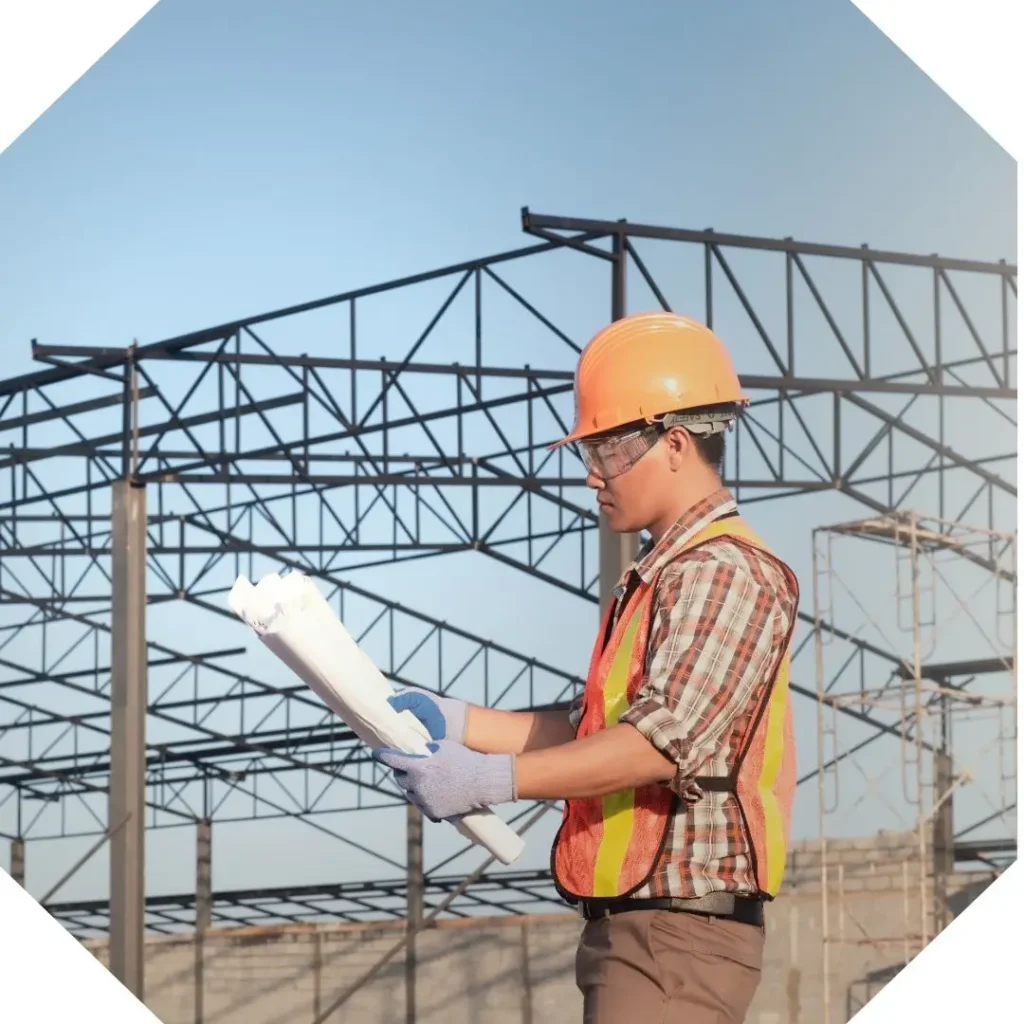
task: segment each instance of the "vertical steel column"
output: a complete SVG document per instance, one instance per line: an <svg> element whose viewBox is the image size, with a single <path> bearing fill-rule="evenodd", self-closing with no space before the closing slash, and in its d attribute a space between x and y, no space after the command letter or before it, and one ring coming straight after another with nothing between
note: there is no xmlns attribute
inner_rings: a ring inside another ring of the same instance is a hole
<svg viewBox="0 0 1024 1024"><path fill-rule="evenodd" d="M13 880L24 888L25 880L25 847L24 840L19 837L11 840L10 851L10 874Z"/></svg>
<svg viewBox="0 0 1024 1024"><path fill-rule="evenodd" d="M144 826L147 666L145 634L146 586L146 490L125 479L113 482L112 509L111 750L111 769L109 815L112 830L110 866L110 970L140 1001L143 997L144 961Z"/></svg>
<svg viewBox="0 0 1024 1024"><path fill-rule="evenodd" d="M195 1024L204 1024L204 994L205 936L212 923L212 828L210 820L204 819L197 823L196 862L196 913L194 942L195 950L194 991Z"/></svg>
<svg viewBox="0 0 1024 1024"><path fill-rule="evenodd" d="M408 934L406 946L405 975L406 1007L406 1024L415 1024L417 1011L416 988L417 962L416 944L417 940L416 930L422 922L424 889L423 866L423 821L421 812L410 802L407 807L407 924Z"/></svg>
<svg viewBox="0 0 1024 1024"><path fill-rule="evenodd" d="M621 575L631 564L637 551L639 537L635 534L618 534L609 527L603 516L599 520L599 606L602 613L612 599ZM628 258L624 233L620 232L613 237L612 248L611 316L612 322L621 319L626 315L626 297Z"/></svg>

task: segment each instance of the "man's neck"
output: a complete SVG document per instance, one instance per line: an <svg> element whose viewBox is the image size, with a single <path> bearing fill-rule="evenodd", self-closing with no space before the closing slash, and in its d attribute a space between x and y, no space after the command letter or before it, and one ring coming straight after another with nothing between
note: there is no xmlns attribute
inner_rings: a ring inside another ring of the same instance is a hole
<svg viewBox="0 0 1024 1024"><path fill-rule="evenodd" d="M649 526L647 531L650 535L654 544L658 542L686 513L721 490L723 485L721 479L713 471L709 471L709 475L698 480L689 481L687 486L676 494L676 498L657 521Z"/></svg>

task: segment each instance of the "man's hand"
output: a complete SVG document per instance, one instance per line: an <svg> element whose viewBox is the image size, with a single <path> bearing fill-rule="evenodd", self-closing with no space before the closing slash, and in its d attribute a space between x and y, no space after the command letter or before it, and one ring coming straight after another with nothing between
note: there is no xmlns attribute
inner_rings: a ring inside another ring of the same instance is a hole
<svg viewBox="0 0 1024 1024"><path fill-rule="evenodd" d="M457 817L515 799L514 760L512 755L480 754L450 740L442 739L429 745L430 756L404 754L392 748L381 748L373 753L373 758L393 769L396 782L428 818L435 821Z"/></svg>
<svg viewBox="0 0 1024 1024"><path fill-rule="evenodd" d="M406 687L387 699L395 711L409 710L426 728L433 740L449 739L461 744L465 742L467 711L466 703L453 698L448 698L413 687Z"/></svg>
<svg viewBox="0 0 1024 1024"><path fill-rule="evenodd" d="M431 738L453 740L476 752L497 754L520 754L527 750L541 749L570 741L575 734L567 713L559 711L509 711L478 706L413 687L401 688L388 701L397 711L409 710L426 728Z"/></svg>

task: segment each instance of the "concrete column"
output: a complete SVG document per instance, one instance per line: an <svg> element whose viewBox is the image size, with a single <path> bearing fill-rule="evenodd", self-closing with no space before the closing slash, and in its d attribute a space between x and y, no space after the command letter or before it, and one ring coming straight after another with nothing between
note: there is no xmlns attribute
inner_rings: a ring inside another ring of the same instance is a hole
<svg viewBox="0 0 1024 1024"><path fill-rule="evenodd" d="M621 576L633 561L638 548L638 538L636 534L619 534L610 529L602 517L599 524L599 601L602 614L614 595L614 590Z"/></svg>
<svg viewBox="0 0 1024 1024"><path fill-rule="evenodd" d="M11 840L10 853L10 875L14 881L24 888L25 882L25 844L23 838L16 838Z"/></svg>
<svg viewBox="0 0 1024 1024"><path fill-rule="evenodd" d="M953 757L944 749L934 754L934 789L936 798L942 800L933 818L933 874L935 919L934 924L934 935L938 934L950 921L948 881L955 868L955 847L953 813L953 795L949 788L953 785Z"/></svg>
<svg viewBox="0 0 1024 1024"><path fill-rule="evenodd" d="M318 931L314 934L313 951L313 1021L319 1021L322 1013L322 980L323 966L322 933Z"/></svg>
<svg viewBox="0 0 1024 1024"><path fill-rule="evenodd" d="M212 828L210 820L201 820L197 825L196 868L196 897L195 910L196 916L194 944L195 954L194 992L195 1024L204 1024L205 962L205 934L212 924Z"/></svg>
<svg viewBox="0 0 1024 1024"><path fill-rule="evenodd" d="M520 942L521 994L521 1024L534 1024L533 1011L532 977L530 967L530 936L528 923L524 921L520 929Z"/></svg>
<svg viewBox="0 0 1024 1024"><path fill-rule="evenodd" d="M418 809L410 802L407 806L407 924L408 934L406 946L405 977L406 1003L406 1024L415 1024L417 1007L416 992L417 969L416 930L422 921L424 888L423 867L423 819Z"/></svg>
<svg viewBox="0 0 1024 1024"><path fill-rule="evenodd" d="M141 1001L143 994L145 783L147 662L145 636L146 584L146 497L144 488L135 486L128 480L114 481L112 500L112 622L111 645L111 768L109 814L110 827L117 830L111 838L110 875L110 970Z"/></svg>
<svg viewBox="0 0 1024 1024"><path fill-rule="evenodd" d="M599 605L601 615L610 602L621 575L631 564L638 549L639 539L636 534L618 534L611 530L602 516L599 521ZM612 241L612 249L611 318L614 322L626 316L626 290L628 259L624 235L615 235Z"/></svg>

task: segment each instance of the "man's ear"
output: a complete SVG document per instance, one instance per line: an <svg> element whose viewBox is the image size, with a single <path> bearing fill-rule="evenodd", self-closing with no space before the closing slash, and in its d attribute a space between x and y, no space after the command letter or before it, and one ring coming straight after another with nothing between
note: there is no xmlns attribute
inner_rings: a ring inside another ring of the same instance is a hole
<svg viewBox="0 0 1024 1024"><path fill-rule="evenodd" d="M678 426L673 426L665 433L664 442L668 450L670 465L673 470L679 470L693 447L693 438L685 428Z"/></svg>

